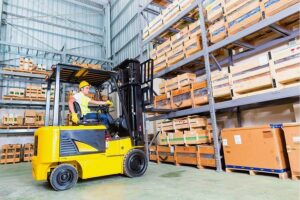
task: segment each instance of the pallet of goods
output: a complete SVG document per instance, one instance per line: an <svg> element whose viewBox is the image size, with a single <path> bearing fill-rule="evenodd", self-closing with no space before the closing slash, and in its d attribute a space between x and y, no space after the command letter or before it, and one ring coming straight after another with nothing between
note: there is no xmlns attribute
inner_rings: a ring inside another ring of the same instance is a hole
<svg viewBox="0 0 300 200"><path fill-rule="evenodd" d="M30 58L20 58L19 61L19 68L20 70L33 71L35 68L36 70L36 65L34 64L32 59Z"/></svg>
<svg viewBox="0 0 300 200"><path fill-rule="evenodd" d="M226 4L225 5L225 9L226 17L228 25L228 34L231 35L235 34L240 31L251 26L252 25L260 21L263 17L262 12L260 0L249 0L245 1L239 0L240 1L232 0L227 0Z"/></svg>
<svg viewBox="0 0 300 200"><path fill-rule="evenodd" d="M25 89L23 88L8 88L8 95L14 97L24 97L25 95Z"/></svg>
<svg viewBox="0 0 300 200"><path fill-rule="evenodd" d="M289 45L285 45L280 49L275 50L271 51L272 61L272 68L274 75L275 80L278 87L292 86L297 84L298 86L300 79L300 64L299 60L300 56L300 44L298 43L299 44Z"/></svg>
<svg viewBox="0 0 300 200"><path fill-rule="evenodd" d="M284 153L282 133L281 129L276 125L266 125L264 126L223 129L221 133L223 141L223 153L224 153L226 172L241 171L248 171L250 175L254 175L258 173L267 173L274 174L283 179L287 177L288 164L286 154Z"/></svg>
<svg viewBox="0 0 300 200"><path fill-rule="evenodd" d="M171 101L167 94L164 94L156 96L154 98L154 108L161 109L171 109Z"/></svg>
<svg viewBox="0 0 300 200"><path fill-rule="evenodd" d="M191 88L188 86L187 86L180 89L174 90L171 93L171 108L174 109L179 109L183 108L192 107L193 104L191 96Z"/></svg>
<svg viewBox="0 0 300 200"><path fill-rule="evenodd" d="M16 163L20 162L21 160L21 145L19 144L9 144L5 145L2 145L2 149L0 161L1 164Z"/></svg>
<svg viewBox="0 0 300 200"><path fill-rule="evenodd" d="M230 75L227 67L223 67L222 71L217 70L212 72L211 75L212 86L213 94L214 98L218 100L229 99L231 98L231 90Z"/></svg>
<svg viewBox="0 0 300 200"><path fill-rule="evenodd" d="M7 126L14 126L23 125L24 116L23 118L23 116L19 116L14 114L7 114L9 115L4 115L2 119L2 125Z"/></svg>
<svg viewBox="0 0 300 200"><path fill-rule="evenodd" d="M201 81L203 82L196 82L192 84L191 89L191 95L193 103L193 107L195 108L208 103L208 96L207 85L206 81Z"/></svg>
<svg viewBox="0 0 300 200"><path fill-rule="evenodd" d="M23 147L23 161L26 162L30 162L32 161L33 153L34 155L33 144L31 143L26 143L28 144L24 144Z"/></svg>
<svg viewBox="0 0 300 200"><path fill-rule="evenodd" d="M156 161L158 164L162 162L165 163L171 163L177 165L175 166L184 165L194 165L198 168L200 169L210 167L215 168L216 164L214 156L214 147L211 145L206 145L184 146L163 146L157 145L159 146L152 146L148 149L150 149L150 160L152 161Z"/></svg>
<svg viewBox="0 0 300 200"><path fill-rule="evenodd" d="M25 125L35 125L36 123L36 111L34 110L25 110L24 117L25 117L24 124Z"/></svg>
<svg viewBox="0 0 300 200"><path fill-rule="evenodd" d="M291 176L293 180L299 180L300 178L300 123L284 123L282 127L284 133L286 148L289 160L289 164L291 171Z"/></svg>
<svg viewBox="0 0 300 200"><path fill-rule="evenodd" d="M41 98L41 99L45 98L45 96L42 91L42 86L40 85L41 86L34 85L30 85L26 87L25 93L25 97L32 98Z"/></svg>
<svg viewBox="0 0 300 200"><path fill-rule="evenodd" d="M281 11L282 11L287 8L299 2L298 0L263 0L262 3L264 7L264 12L266 17L269 17Z"/></svg>
<svg viewBox="0 0 300 200"><path fill-rule="evenodd" d="M273 80L270 66L269 64L268 53L261 53L263 54L256 55L236 63L230 68L232 80L233 98L238 98L264 92L268 89L273 89Z"/></svg>

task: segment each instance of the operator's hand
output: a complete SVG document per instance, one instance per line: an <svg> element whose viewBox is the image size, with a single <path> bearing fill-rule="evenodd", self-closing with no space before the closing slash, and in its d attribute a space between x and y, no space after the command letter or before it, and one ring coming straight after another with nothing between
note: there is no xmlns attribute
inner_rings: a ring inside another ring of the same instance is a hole
<svg viewBox="0 0 300 200"><path fill-rule="evenodd" d="M72 117L71 115L72 119L72 122L76 124L78 124L79 118L78 120L78 115L76 113L72 113Z"/></svg>
<svg viewBox="0 0 300 200"><path fill-rule="evenodd" d="M113 105L113 103L109 100L108 100L105 102L107 106L108 105L110 107L114 106Z"/></svg>

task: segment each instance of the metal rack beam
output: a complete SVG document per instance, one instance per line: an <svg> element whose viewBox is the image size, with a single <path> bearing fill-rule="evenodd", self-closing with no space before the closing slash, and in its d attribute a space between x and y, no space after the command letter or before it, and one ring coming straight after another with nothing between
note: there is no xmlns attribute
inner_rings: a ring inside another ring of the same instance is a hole
<svg viewBox="0 0 300 200"><path fill-rule="evenodd" d="M0 74L5 75L17 76L21 77L34 78L41 79L45 79L46 75L36 74L27 73L19 72L8 71L4 70L0 70Z"/></svg>
<svg viewBox="0 0 300 200"><path fill-rule="evenodd" d="M257 104L290 98L299 98L300 94L300 91L298 86L293 86L295 87L289 87L268 92L264 93L236 99L226 101L217 103L215 103L215 107L216 111L219 111L240 106L243 106ZM169 114L152 117L147 118L147 120L152 121L159 120L167 118L173 118L185 116L189 115L205 113L206 115L209 111L209 105L203 105L205 106L201 106L198 108L193 108L182 110L177 111L169 113Z"/></svg>
<svg viewBox="0 0 300 200"><path fill-rule="evenodd" d="M28 134L33 135L33 133L34 133L36 129L0 129L0 135L2 134L7 135L5 134L9 135L22 134L22 135L24 134L28 135L30 135Z"/></svg>

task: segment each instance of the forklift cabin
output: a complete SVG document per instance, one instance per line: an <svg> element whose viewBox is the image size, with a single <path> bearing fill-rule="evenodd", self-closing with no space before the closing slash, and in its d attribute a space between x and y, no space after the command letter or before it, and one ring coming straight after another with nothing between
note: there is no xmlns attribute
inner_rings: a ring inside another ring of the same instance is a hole
<svg viewBox="0 0 300 200"><path fill-rule="evenodd" d="M148 159L144 151L143 112L144 106L151 101L147 98L143 98L147 90L144 86L150 79L145 77L152 74L143 75L154 65L142 65L136 60L127 59L116 67L114 71L108 71L83 68L71 65L63 64L58 64L52 68L53 72L47 79L46 106L45 126L37 129L34 135L34 155L32 161L32 173L35 180L48 180L53 189L58 190L65 190L74 186L79 178L85 179L115 174L123 174L129 177L136 177L141 176L145 173L148 163ZM78 126L62 126L60 122L60 83L68 83L77 84L83 80L87 81L94 87L99 88L105 83L109 83L114 91L118 93L121 106L120 118L114 119L109 115L109 107L103 106L99 106L99 111L109 116L109 126L104 126L98 119L86 120L81 115L79 106L75 104L76 113L80 116L80 121ZM53 112L53 124L49 127L50 111L50 90L52 82L55 82L55 92Z"/></svg>

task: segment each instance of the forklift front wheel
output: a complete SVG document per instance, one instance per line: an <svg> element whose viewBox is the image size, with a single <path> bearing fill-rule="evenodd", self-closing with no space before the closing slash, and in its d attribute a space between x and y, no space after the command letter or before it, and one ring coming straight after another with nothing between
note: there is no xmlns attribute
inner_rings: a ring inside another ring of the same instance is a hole
<svg viewBox="0 0 300 200"><path fill-rule="evenodd" d="M52 171L50 176L49 178L50 184L54 190L59 191L66 190L71 188L77 183L78 179L78 174L77 170L73 165L67 164L60 164Z"/></svg>
<svg viewBox="0 0 300 200"><path fill-rule="evenodd" d="M145 172L147 168L148 164L148 160L144 152L144 151L137 149L133 149L129 151L125 156L123 164L124 174L129 177L137 177L142 176Z"/></svg>

